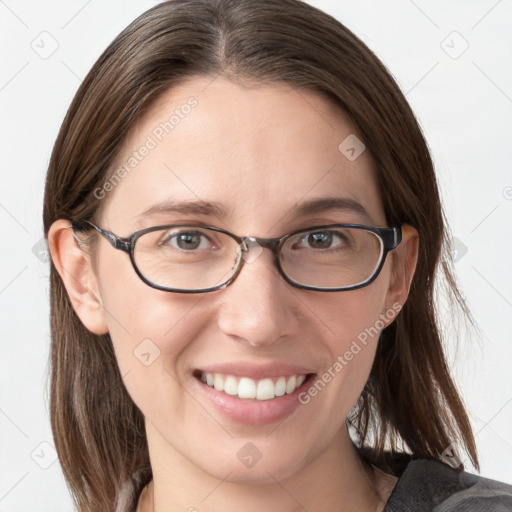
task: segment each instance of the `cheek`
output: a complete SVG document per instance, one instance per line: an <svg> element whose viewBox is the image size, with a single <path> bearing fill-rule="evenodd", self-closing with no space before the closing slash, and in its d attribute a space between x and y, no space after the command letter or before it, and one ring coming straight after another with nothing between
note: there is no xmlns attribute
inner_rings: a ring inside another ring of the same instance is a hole
<svg viewBox="0 0 512 512"><path fill-rule="evenodd" d="M137 404L142 403L156 390L163 391L173 394L178 385L173 378L189 360L187 353L193 349L193 341L208 322L208 317L202 306L200 297L193 295L176 294L160 291L146 285L137 275L128 261L126 266L121 261L113 264L106 264L100 271L100 291L105 315L119 368L129 393Z"/></svg>
<svg viewBox="0 0 512 512"><path fill-rule="evenodd" d="M344 419L359 397L368 378L374 359L380 333L386 325L381 316L385 311L386 279L377 280L369 286L358 290L341 293L333 298L324 295L322 300L311 306L313 310L318 311L324 325L328 327L324 340L328 355L322 372L318 375L316 383L309 390L305 401L310 397L314 399L321 394L327 403L327 410L333 411L340 421ZM397 314L393 311L388 318L391 320Z"/></svg>
<svg viewBox="0 0 512 512"><path fill-rule="evenodd" d="M187 383L184 379L189 377L191 361L194 357L194 341L206 327L207 316L201 309L196 297L188 296L184 299L178 298L171 294L161 297L159 292L148 287L149 293L139 294L136 300L116 311L124 324L112 320L110 333L122 379L129 395L145 417L154 424L163 428L170 423L180 425L190 421L194 424L204 423L204 411L199 410L186 391Z"/></svg>
<svg viewBox="0 0 512 512"><path fill-rule="evenodd" d="M386 325L382 320L382 315L385 311L387 283L385 279L378 279L370 285L360 289L343 292L329 300L329 297L322 296L322 302L318 302L313 308L321 313L322 317L329 328L329 346L339 354L349 350L354 341L366 346L373 346L377 342L380 332Z"/></svg>

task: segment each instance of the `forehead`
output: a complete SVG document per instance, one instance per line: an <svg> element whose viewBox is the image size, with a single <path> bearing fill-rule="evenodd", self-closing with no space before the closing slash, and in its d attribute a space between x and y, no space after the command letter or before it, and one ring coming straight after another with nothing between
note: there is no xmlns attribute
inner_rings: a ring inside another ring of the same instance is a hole
<svg viewBox="0 0 512 512"><path fill-rule="evenodd" d="M170 200L176 202L189 201L219 204L235 220L266 236L271 236L265 230L283 218L301 202L327 197L343 197L359 202L366 208L375 223L383 224L385 219L372 160L367 150L354 159L344 149L361 138L347 116L330 101L318 93L281 83L244 86L221 77L192 79L164 93L147 111L132 128L115 163L114 176L105 194L103 216L112 228L132 230L140 226L140 214L152 206Z"/></svg>

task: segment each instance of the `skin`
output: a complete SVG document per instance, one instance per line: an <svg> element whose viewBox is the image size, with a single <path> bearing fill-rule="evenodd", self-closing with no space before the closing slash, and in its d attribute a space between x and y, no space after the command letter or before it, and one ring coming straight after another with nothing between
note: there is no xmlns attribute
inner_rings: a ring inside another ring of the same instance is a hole
<svg viewBox="0 0 512 512"><path fill-rule="evenodd" d="M187 510L190 506L202 511L320 510L365 511L382 510L396 479L362 463L348 435L344 421L360 395L370 372L378 337L374 337L310 403L300 407L278 425L254 426L239 424L218 413L205 398L196 392L191 371L207 364L244 360L256 364L279 361L301 365L321 375L366 327L370 327L395 304L405 304L417 257L418 238L416 230L405 225L402 244L386 262L379 276L370 286L348 292L328 293L298 289L285 282L274 265L272 253L266 249L251 263L245 265L235 282L222 291L193 295L163 292L147 286L135 273L126 254L112 248L101 236L96 248L97 270L93 270L88 256L77 247L67 221L57 220L48 233L53 260L65 284L75 310L88 330L98 334L109 332L127 391L144 415L154 479L142 495L137 510ZM104 198L97 224L123 237L141 228L166 223L192 221L222 227L242 236L277 237L302 227L341 222L387 226L372 159L367 150L350 162L337 148L349 134L359 134L346 116L320 95L283 84L242 85L221 78L195 78L166 93L134 126L119 158L119 165L144 143L148 134L193 95L199 104ZM226 206L229 214L223 218L198 214L155 214L138 222L137 216L148 207L170 198L180 202L201 200ZM370 220L353 211L324 211L300 218L289 213L296 203L332 195L354 199L367 209ZM150 366L144 366L132 353L142 340L150 338L161 354ZM263 457L249 469L235 455L248 441L256 445Z"/></svg>

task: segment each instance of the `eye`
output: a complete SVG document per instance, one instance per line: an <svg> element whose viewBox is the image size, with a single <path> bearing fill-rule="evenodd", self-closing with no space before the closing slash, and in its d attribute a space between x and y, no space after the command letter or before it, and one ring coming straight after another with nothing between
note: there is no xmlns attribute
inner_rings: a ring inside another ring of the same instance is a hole
<svg viewBox="0 0 512 512"><path fill-rule="evenodd" d="M159 244L163 246L167 245L184 251L191 251L201 249L208 249L211 244L209 238L203 233L199 231L193 231L189 230L187 231L182 231L166 234Z"/></svg>
<svg viewBox="0 0 512 512"><path fill-rule="evenodd" d="M313 231L302 235L299 242L303 247L311 249L330 249L335 247L339 248L343 245L348 245L349 242L347 237L340 231L326 230L320 231Z"/></svg>

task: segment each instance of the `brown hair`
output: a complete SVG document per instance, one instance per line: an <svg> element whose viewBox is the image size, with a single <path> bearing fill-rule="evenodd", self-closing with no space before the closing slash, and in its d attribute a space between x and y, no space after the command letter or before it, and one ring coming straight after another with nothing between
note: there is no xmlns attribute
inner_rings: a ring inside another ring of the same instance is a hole
<svg viewBox="0 0 512 512"><path fill-rule="evenodd" d="M366 446L371 433L370 460L386 465L388 450L399 452L402 445L415 456L442 460L441 454L454 440L460 443L478 469L475 442L465 409L453 382L443 352L435 302L434 285L438 266L455 302L467 313L450 269L449 243L431 156L419 126L405 98L389 72L368 47L336 19L299 0L174 0L154 6L129 25L105 50L82 83L66 115L53 150L47 176L44 204L44 226L46 237L51 224L61 217L79 225L97 214L100 203L94 192L113 174L114 161L132 125L163 92L194 76L222 76L254 82L281 82L316 91L343 109L357 128L376 165L388 224L408 223L418 229L420 241L419 259L408 301L394 322L382 332L371 374L350 420ZM51 361L50 412L55 444L63 471L79 511L113 511L123 481L141 469L151 472L142 414L128 395L120 374L109 335L97 336L86 330L73 309L61 280L53 264L51 270Z"/></svg>

